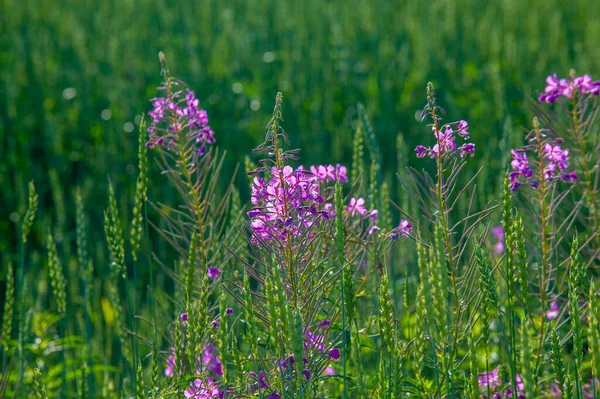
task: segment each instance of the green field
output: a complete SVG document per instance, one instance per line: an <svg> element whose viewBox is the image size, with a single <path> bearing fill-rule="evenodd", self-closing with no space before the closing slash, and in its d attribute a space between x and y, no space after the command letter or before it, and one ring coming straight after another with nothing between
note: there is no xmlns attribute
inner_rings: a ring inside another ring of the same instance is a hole
<svg viewBox="0 0 600 399"><path fill-rule="evenodd" d="M154 97L160 79L157 53L164 50L174 74L192 86L208 111L221 148L229 152L228 172L260 142L277 91L282 90L285 100L285 126L306 163L331 162L349 163L357 102L366 105L383 158L383 170L391 181L396 171L395 138L401 133L411 149L425 132L414 116L422 108L426 82L432 81L438 89L438 96L451 115L468 120L481 160L491 165L490 174L505 169L500 140L506 132L519 131L528 123L527 100L543 89L545 75L555 72L566 76L570 68L591 73L600 69L600 8L595 0L561 1L508 0L491 2L451 0L424 2L419 0L397 1L274 1L248 0L184 2L155 1L3 1L0 9L0 184L3 188L0 216L0 251L9 259L14 245L14 224L8 216L24 212L26 182L35 178L42 199L43 218L64 224L72 212L72 191L75 186L83 187L88 198L104 197L107 174L118 183L132 182L137 140L136 117L149 110L148 98ZM94 210L94 218L101 217L101 209ZM59 197L62 204L51 205Z"/></svg>

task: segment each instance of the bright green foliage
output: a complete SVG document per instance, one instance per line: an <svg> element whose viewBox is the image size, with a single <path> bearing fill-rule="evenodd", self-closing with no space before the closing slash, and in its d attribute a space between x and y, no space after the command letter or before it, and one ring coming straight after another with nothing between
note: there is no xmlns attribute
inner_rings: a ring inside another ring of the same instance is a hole
<svg viewBox="0 0 600 399"><path fill-rule="evenodd" d="M12 263L8 263L6 267L6 289L2 322L2 340L1 344L7 352L9 348L9 343L12 334L12 330L15 301L15 283L13 267Z"/></svg>
<svg viewBox="0 0 600 399"><path fill-rule="evenodd" d="M60 314L64 316L67 310L66 282L63 271L62 265L58 256L57 248L52 235L49 231L47 237L48 268L48 271L53 291L56 301L57 309Z"/></svg>
<svg viewBox="0 0 600 399"><path fill-rule="evenodd" d="M38 205L38 195L36 194L34 182L30 181L28 186L29 190L28 203L28 207L25 215L23 219L22 230L22 239L23 243L27 243L27 238L34 222L37 211Z"/></svg>

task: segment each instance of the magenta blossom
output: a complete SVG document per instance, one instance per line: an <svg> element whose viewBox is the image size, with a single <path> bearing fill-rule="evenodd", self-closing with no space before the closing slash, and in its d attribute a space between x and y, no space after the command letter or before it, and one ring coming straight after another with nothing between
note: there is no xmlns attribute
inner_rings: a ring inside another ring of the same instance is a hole
<svg viewBox="0 0 600 399"><path fill-rule="evenodd" d="M539 101L551 104L561 97L568 99L572 99L574 94L578 94L582 96L589 95L593 95L598 96L600 93L600 81L593 81L590 75L584 75L579 77L564 79L559 79L556 73L547 77L546 81L547 85L539 97Z"/></svg>
<svg viewBox="0 0 600 399"><path fill-rule="evenodd" d="M433 147L429 148L419 144L415 149L416 154L418 158L423 158L428 155L431 158L443 157L447 155L457 153L461 158L467 156L473 156L475 152L475 145L472 143L466 143L457 148L455 133L465 140L469 139L468 125L467 121L462 120L442 126L438 131L434 125L432 128L436 142Z"/></svg>
<svg viewBox="0 0 600 399"><path fill-rule="evenodd" d="M329 212L323 209L324 199L322 195L318 177L306 171L303 167L299 167L295 170L288 165L280 169L273 167L270 172L270 178L268 182L261 178L255 178L252 187L252 203L257 206L247 213L251 220L251 227L257 237L263 240L278 239L282 241L290 235L299 235L316 223L331 218Z"/></svg>
<svg viewBox="0 0 600 399"><path fill-rule="evenodd" d="M500 386L501 382L499 375L499 371L497 368L489 372L485 372L478 375L479 386L485 388L489 387L490 390L494 390Z"/></svg>
<svg viewBox="0 0 600 399"><path fill-rule="evenodd" d="M206 399L221 398L222 396L218 385L209 378L207 378L206 381L200 379L196 379L190 383L190 388L186 389L184 393L185 398L202 399Z"/></svg>
<svg viewBox="0 0 600 399"><path fill-rule="evenodd" d="M492 391L491 399L513 398L513 392L511 389L507 389L502 393L496 390L501 387L503 383L500 377L498 367L490 372L485 372L478 375L478 379L479 385L483 392ZM525 399L524 392L524 385L521 376L517 374L515 378L518 399ZM482 395L482 398L487 399L488 396Z"/></svg>
<svg viewBox="0 0 600 399"><path fill-rule="evenodd" d="M413 228L412 224L409 221L405 220L401 220L398 227L392 230L389 236L391 239L395 241L398 237L403 237L407 238L410 237L410 233L412 232Z"/></svg>
<svg viewBox="0 0 600 399"><path fill-rule="evenodd" d="M153 108L149 113L152 119L151 126L147 129L150 134L146 147L150 148L160 146L170 149L179 140L193 141L197 144L196 154L201 157L206 151L207 145L215 143L214 133L208 124L207 112L199 107L199 101L192 90L186 89L185 97L182 91L178 91L168 94L164 97L158 97L151 100ZM171 90L164 86L158 89L164 91ZM176 81L171 85L179 85Z"/></svg>
<svg viewBox="0 0 600 399"><path fill-rule="evenodd" d="M326 165L312 166L309 168L311 172L315 178L322 182L330 182L339 180L341 182L348 182L347 172L347 168L339 164L335 165Z"/></svg>
<svg viewBox="0 0 600 399"><path fill-rule="evenodd" d="M222 364L218 356L214 352L214 345L203 345L203 355L193 363L196 368L195 373L199 374L203 371L208 371L220 376L223 376ZM175 350L172 346L171 352L166 361L166 366L164 372L165 376L170 377L174 376L176 365ZM179 375L183 375L182 370Z"/></svg>
<svg viewBox="0 0 600 399"><path fill-rule="evenodd" d="M550 308L546 313L546 317L549 321L553 320L557 318L560 312L560 308L558 304L558 303L554 301L550 303Z"/></svg>
<svg viewBox="0 0 600 399"><path fill-rule="evenodd" d="M578 179L575 171L569 172L566 171L569 166L569 149L563 149L561 146L562 140L556 138L552 143L548 142L543 145L543 155L544 166L541 172L542 176L536 176L531 166L527 157L527 152L533 148L527 147L516 150L511 150L512 159L511 164L513 171L509 173L509 186L512 191L517 191L522 184L527 184L536 189L539 185L539 178L543 178L547 182L558 180L565 182L576 182Z"/></svg>
<svg viewBox="0 0 600 399"><path fill-rule="evenodd" d="M220 269L212 267L209 267L207 270L207 276L212 279L214 279L218 277L221 273L222 272Z"/></svg>
<svg viewBox="0 0 600 399"><path fill-rule="evenodd" d="M497 241L497 242L494 246L494 252L499 255L503 254L506 250L505 245L505 236L504 229L502 225L499 225L493 228L492 229L492 234L496 237Z"/></svg>
<svg viewBox="0 0 600 399"><path fill-rule="evenodd" d="M364 204L365 204L365 200L362 198L351 198L350 203L348 206L348 212L349 212L351 216L355 216L356 212L357 213L362 216L366 214L367 213L367 209Z"/></svg>

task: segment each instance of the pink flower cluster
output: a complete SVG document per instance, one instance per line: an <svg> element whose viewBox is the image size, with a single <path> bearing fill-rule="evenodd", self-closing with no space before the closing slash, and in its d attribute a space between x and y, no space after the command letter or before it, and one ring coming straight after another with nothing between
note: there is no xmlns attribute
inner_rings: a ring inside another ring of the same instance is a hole
<svg viewBox="0 0 600 399"><path fill-rule="evenodd" d="M348 181L347 168L338 164L337 166L329 165L311 166L308 170L301 166L295 169L287 165L280 169L273 167L270 171L270 178L268 182L263 178L255 177L252 186L251 203L256 206L247 214L251 220L251 228L258 238L262 240L269 240L276 239L282 241L288 237L301 235L314 225L324 220L329 220L335 217L334 205L330 202L325 203L325 199L332 193L333 185L336 181L343 183ZM377 219L377 210L368 211L363 198L352 198L347 208L348 214L352 217L368 217L375 223Z"/></svg>
<svg viewBox="0 0 600 399"><path fill-rule="evenodd" d="M218 356L214 352L214 345L203 345L203 352L202 357L196 360L194 364L196 368L195 374L199 374L203 371L207 371L212 372L219 376L223 376L222 364ZM174 376L176 364L175 353L175 349L171 347L171 352L166 361L166 366L164 372L165 376L170 377ZM187 321L187 313L185 318Z"/></svg>
<svg viewBox="0 0 600 399"><path fill-rule="evenodd" d="M540 94L539 99L540 102L553 103L560 97L564 97L568 99L572 99L574 94L578 93L583 96L589 94L598 96L600 93L600 81L593 81L590 75L584 75L579 77L564 79L559 79L556 73L546 78L547 85L543 93Z"/></svg>
<svg viewBox="0 0 600 399"><path fill-rule="evenodd" d="M219 389L218 385L209 378L205 381L200 379L196 379L190 383L190 388L186 389L184 393L185 398L200 399L212 399L223 398L223 394Z"/></svg>
<svg viewBox="0 0 600 399"><path fill-rule="evenodd" d="M598 396L595 396L595 391L600 385L600 381L597 377L593 379L591 379L586 383L582 385L582 391L584 399L593 399ZM556 384L552 384L550 393L549 397L555 399L560 399L564 397L561 388Z"/></svg>
<svg viewBox="0 0 600 399"><path fill-rule="evenodd" d="M268 182L262 178L255 177L252 186L251 202L256 206L247 214L251 220L251 228L258 237L263 240L270 240L274 239L285 240L290 235L295 236L299 235L321 219L329 219L331 214L320 205L325 201L321 194L318 176L307 171L301 166L295 170L288 165L280 169L273 167L270 172L270 178Z"/></svg>
<svg viewBox="0 0 600 399"><path fill-rule="evenodd" d="M208 124L209 122L207 112L199 107L199 101L192 90L186 89L186 93L184 97L182 91L178 91L167 97L158 97L151 100L153 107L149 114L152 118L152 124L148 129L150 136L146 145L149 149L158 146L163 146L168 149L172 147L176 140L183 134L187 139L192 140L199 146L196 151L199 156L203 156L207 149L206 145L215 143L214 133Z"/></svg>
<svg viewBox="0 0 600 399"><path fill-rule="evenodd" d="M545 181L551 181L559 179L565 182L576 182L578 178L575 171L567 173L566 170L569 166L569 149L562 149L560 140L556 140L553 144L549 143L544 143L543 152L545 164L542 173ZM510 189L515 192L523 183L527 183L534 188L538 187L539 181L534 178L534 172L529 162L527 155L528 147L516 150L511 150L512 157L511 166L513 170L509 175L510 183Z"/></svg>
<svg viewBox="0 0 600 399"><path fill-rule="evenodd" d="M433 158L442 157L448 154L454 153L457 149L461 158L468 155L473 157L475 150L475 145L472 143L466 143L457 148L455 133L457 134L467 141L469 139L468 124L465 120L460 121L451 123L443 126L438 131L434 125L432 129L437 142L432 148L426 147L422 145L418 145L415 149L418 158L423 158L426 156Z"/></svg>
<svg viewBox="0 0 600 399"><path fill-rule="evenodd" d="M341 182L348 182L347 172L347 168L339 164L335 165L327 165L311 166L310 170L313 175L317 177L320 182L326 182L324 183L333 182L338 180Z"/></svg>
<svg viewBox="0 0 600 399"><path fill-rule="evenodd" d="M500 377L498 367L490 372L485 372L479 375L478 376L478 382L481 389L482 387L484 392L488 391L496 391L491 396L491 398L486 398L488 397L482 394L482 398L486 399L494 399L513 398L513 391L509 389L504 390L504 395L500 392L496 390L502 385L502 381ZM521 377L517 374L515 378L516 379L517 393L517 399L525 399L524 390L524 384Z"/></svg>

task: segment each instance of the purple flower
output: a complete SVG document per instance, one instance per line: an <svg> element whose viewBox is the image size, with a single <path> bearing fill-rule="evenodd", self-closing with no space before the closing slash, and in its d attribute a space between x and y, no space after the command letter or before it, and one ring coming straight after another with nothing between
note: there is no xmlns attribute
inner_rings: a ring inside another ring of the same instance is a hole
<svg viewBox="0 0 600 399"><path fill-rule="evenodd" d="M540 102L553 103L559 98L563 97L569 99L573 98L573 94L577 93L583 96L590 94L598 96L600 93L600 81L593 81L590 75L584 75L579 77L564 79L559 79L556 73L547 77L546 81L547 85L544 90L544 92L540 94L539 99Z"/></svg>
<svg viewBox="0 0 600 399"><path fill-rule="evenodd" d="M569 165L569 149L562 149L561 144L562 140L556 139L552 142L546 142L543 146L543 161L545 161L543 168L540 172L544 180L550 182L559 179L565 182L575 182L578 180L576 172L565 172ZM521 185L525 183L536 189L539 185L539 180L534 178L534 172L527 157L528 147L523 149L511 150L512 157L511 166L513 170L509 175L510 182L509 186L512 191L518 190Z"/></svg>
<svg viewBox="0 0 600 399"><path fill-rule="evenodd" d="M214 373L217 375L223 375L222 365L219 358L214 352L214 345L203 345L203 353L201 357L194 362L194 365L197 369L195 374L200 374L200 372L206 370ZM164 372L165 376L170 377L174 376L176 366L175 353L175 349L171 347L171 352L167 358ZM182 370L179 375L183 375Z"/></svg>
<svg viewBox="0 0 600 399"><path fill-rule="evenodd" d="M221 376L223 375L222 364L218 356L214 352L214 345L203 345L203 352L200 365L198 360L195 365L200 369L204 369L214 373ZM196 373L199 374L199 372Z"/></svg>
<svg viewBox="0 0 600 399"><path fill-rule="evenodd" d="M208 267L207 274L209 278L214 279L218 277L221 273L221 270L217 268Z"/></svg>
<svg viewBox="0 0 600 399"><path fill-rule="evenodd" d="M368 230L368 235L370 236L377 232L381 230L378 226L374 225Z"/></svg>
<svg viewBox="0 0 600 399"><path fill-rule="evenodd" d="M457 122L458 126L458 135L459 135L467 140L469 136L468 127L468 122L464 120L460 120L462 121Z"/></svg>
<svg viewBox="0 0 600 399"><path fill-rule="evenodd" d="M444 154L450 153L456 149L456 145L454 136L454 132L450 126L446 125L444 132L436 131L434 126L434 135L438 142L433 148L430 153L430 157L434 158L437 156L439 151L441 151L441 155L446 155Z"/></svg>
<svg viewBox="0 0 600 399"><path fill-rule="evenodd" d="M233 313L233 309L231 308L227 308L226 310L226 314L229 315L231 315Z"/></svg>
<svg viewBox="0 0 600 399"><path fill-rule="evenodd" d="M280 399L280 394L276 392L278 391L274 391L266 398L269 399Z"/></svg>
<svg viewBox="0 0 600 399"><path fill-rule="evenodd" d="M429 151L427 148L421 145L418 145L415 149L417 157L420 158L424 158L427 154Z"/></svg>
<svg viewBox="0 0 600 399"><path fill-rule="evenodd" d="M209 377L206 381L200 379L196 379L190 383L190 388L184 391L185 398L204 399L221 398L221 393L217 384L213 382Z"/></svg>
<svg viewBox="0 0 600 399"><path fill-rule="evenodd" d="M415 150L417 158L423 158L427 155L431 158L442 157L456 152L457 146L454 134L456 133L465 140L469 138L468 125L467 121L462 120L442 126L438 131L434 125L432 129L437 143L431 148L420 145L416 146ZM475 145L471 143L466 143L459 147L458 148L458 153L460 157L464 157L468 155L473 156L475 151ZM457 126L457 132L454 131L453 126Z"/></svg>
<svg viewBox="0 0 600 399"><path fill-rule="evenodd" d="M350 203L348 206L348 212L349 212L351 216L355 216L356 212L357 213L362 216L366 214L367 210L365 206L364 207L365 200L362 198L351 198Z"/></svg>
<svg viewBox="0 0 600 399"><path fill-rule="evenodd" d="M337 164L336 167L336 178L341 182L348 182L347 172L347 168L346 167L339 164Z"/></svg>
<svg viewBox="0 0 600 399"><path fill-rule="evenodd" d="M412 224L409 221L405 220L401 220L397 229L396 230L398 235L408 238L413 228Z"/></svg>
<svg viewBox="0 0 600 399"><path fill-rule="evenodd" d="M211 324L213 328L217 328L219 326L219 322L215 320L214 319L211 323Z"/></svg>
<svg viewBox="0 0 600 399"><path fill-rule="evenodd" d="M549 321L553 320L557 318L560 312L560 308L558 304L558 303L554 301L550 303L550 308L546 313L546 317Z"/></svg>
<svg viewBox="0 0 600 399"><path fill-rule="evenodd" d="M324 343L325 336L320 334L315 334L305 329L305 333L304 348L307 349L313 348L318 350L320 352L325 352L327 348Z"/></svg>
<svg viewBox="0 0 600 399"><path fill-rule="evenodd" d="M478 380L480 388L481 387L487 388L488 386L492 390L497 388L500 386L501 382L498 369L497 368L489 372L485 372L478 375Z"/></svg>
<svg viewBox="0 0 600 399"><path fill-rule="evenodd" d="M561 174L560 179L564 182L573 183L578 181L578 177L575 171L573 171L569 173L565 173Z"/></svg>
<svg viewBox="0 0 600 399"><path fill-rule="evenodd" d="M348 182L347 172L347 168L339 164L334 165L326 165L310 166L309 170L312 174L311 178L315 179L321 182L334 182L332 181Z"/></svg>
<svg viewBox="0 0 600 399"><path fill-rule="evenodd" d="M149 139L146 145L149 149L157 146L162 146L169 150L179 141L188 140L193 140L198 146L196 153L201 157L206 151L206 145L215 143L214 133L208 124L208 119L207 112L199 107L199 101L192 90L186 89L185 95L182 99L182 91L177 91L173 93L168 97L158 97L151 100L153 109L148 113L152 119L152 123L148 129L149 134ZM164 86L159 89L166 90Z"/></svg>
<svg viewBox="0 0 600 399"><path fill-rule="evenodd" d="M334 348L330 350L329 354L330 358L334 359L336 360L340 358L340 351L338 348Z"/></svg>
<svg viewBox="0 0 600 399"><path fill-rule="evenodd" d="M331 320L327 319L322 319L318 324L319 327L323 329L324 329L328 328L331 324Z"/></svg>
<svg viewBox="0 0 600 399"><path fill-rule="evenodd" d="M311 375L311 371L308 369L304 369L302 372L303 375L307 381L310 380Z"/></svg>
<svg viewBox="0 0 600 399"><path fill-rule="evenodd" d="M373 222L374 223L378 222L377 221L378 214L378 210L372 210L369 214L368 216Z"/></svg>
<svg viewBox="0 0 600 399"><path fill-rule="evenodd" d="M180 316L183 323L183 324L187 324L188 322L188 314L186 313L182 313Z"/></svg>
<svg viewBox="0 0 600 399"><path fill-rule="evenodd" d="M251 220L251 227L256 237L255 241L277 239L284 242L289 235L294 236L300 235L307 229L323 220L330 220L330 214L322 204L324 200L320 192L320 183L333 181L337 178L343 179L345 171L342 167L336 169L333 165L325 166L311 167L312 173L307 172L304 168L299 167L295 170L288 165L280 169L272 168L270 172L270 178L268 182L263 179L255 178L252 187L252 203L257 206L247 214Z"/></svg>
<svg viewBox="0 0 600 399"><path fill-rule="evenodd" d="M497 227L492 228L492 233L496 238L498 240L496 244L494 246L494 252L499 255L504 253L506 249L505 248L505 236L504 229L502 225L495 226Z"/></svg>
<svg viewBox="0 0 600 399"><path fill-rule="evenodd" d="M468 155L473 156L475 152L475 144L471 143L469 143L462 145L459 149L460 157L462 158Z"/></svg>

